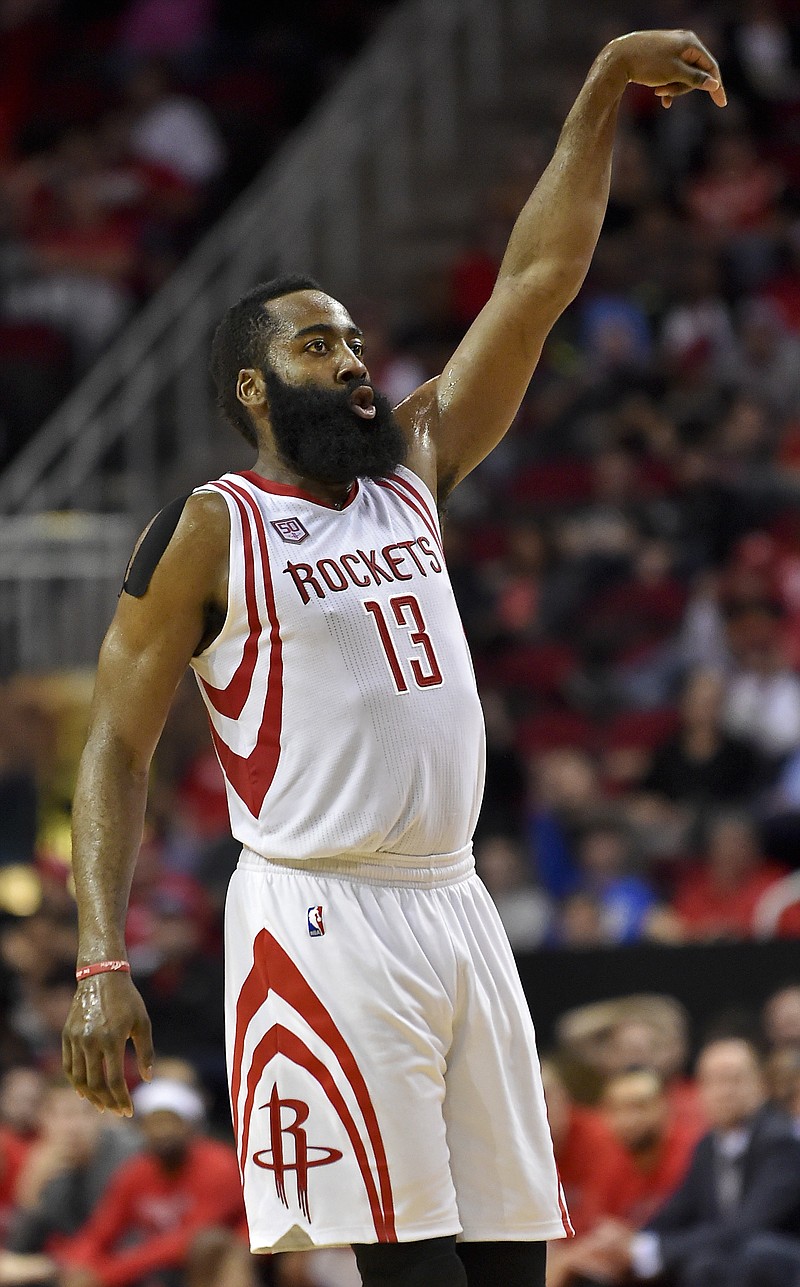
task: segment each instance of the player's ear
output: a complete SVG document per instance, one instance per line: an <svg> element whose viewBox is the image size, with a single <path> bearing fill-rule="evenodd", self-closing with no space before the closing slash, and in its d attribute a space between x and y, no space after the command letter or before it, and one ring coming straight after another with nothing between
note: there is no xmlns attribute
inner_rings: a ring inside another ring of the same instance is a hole
<svg viewBox="0 0 800 1287"><path fill-rule="evenodd" d="M236 394L239 401L249 407L263 406L266 401L266 389L263 375L258 369L248 368L240 370L237 380Z"/></svg>

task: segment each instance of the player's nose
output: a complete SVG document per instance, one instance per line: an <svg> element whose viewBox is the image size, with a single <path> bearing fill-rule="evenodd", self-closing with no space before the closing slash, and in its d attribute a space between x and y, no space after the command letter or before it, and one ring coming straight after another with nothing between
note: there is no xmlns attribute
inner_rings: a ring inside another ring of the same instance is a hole
<svg viewBox="0 0 800 1287"><path fill-rule="evenodd" d="M364 380L368 377L367 369L363 361L347 347L337 368L337 380L342 383L346 383L356 378Z"/></svg>

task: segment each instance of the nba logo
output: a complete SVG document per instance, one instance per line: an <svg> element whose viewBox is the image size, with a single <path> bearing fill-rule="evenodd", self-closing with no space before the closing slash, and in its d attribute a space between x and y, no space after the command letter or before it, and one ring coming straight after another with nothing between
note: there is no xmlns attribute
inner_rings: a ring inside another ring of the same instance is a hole
<svg viewBox="0 0 800 1287"><path fill-rule="evenodd" d="M309 908L307 914L308 932L311 937L320 937L325 934L325 930L323 914L323 906L314 906Z"/></svg>
<svg viewBox="0 0 800 1287"><path fill-rule="evenodd" d="M276 520L271 520L271 524L285 542L294 543L299 543L307 538L308 533L303 524L295 517Z"/></svg>

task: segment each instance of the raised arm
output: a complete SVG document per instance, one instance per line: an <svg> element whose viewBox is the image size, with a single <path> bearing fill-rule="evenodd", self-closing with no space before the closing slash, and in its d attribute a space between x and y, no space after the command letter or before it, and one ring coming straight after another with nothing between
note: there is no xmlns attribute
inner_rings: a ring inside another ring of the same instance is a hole
<svg viewBox="0 0 800 1287"><path fill-rule="evenodd" d="M142 597L123 593L100 654L88 739L81 760L73 806L73 867L79 918L79 966L125 958L125 921L133 871L141 842L150 764L177 685L193 654L207 641L211 619L225 603L229 519L224 499L209 494L191 497ZM149 1023L142 1000L127 973L102 973L79 982L63 1036L64 1069L78 1092L98 1107L130 1115L131 1103L123 1072L126 1039L133 1038L141 1073L146 1077L153 1058Z"/></svg>
<svg viewBox="0 0 800 1287"><path fill-rule="evenodd" d="M544 341L559 315L575 297L586 275L606 212L614 135L619 104L628 82L652 86L666 108L674 98L693 89L706 90L720 107L726 102L716 61L692 32L634 32L610 43L598 56L565 123L553 157L514 226L492 295L441 375L403 402L396 413L414 436L416 460L435 453L435 470L428 465L442 496L482 460L510 428L540 356Z"/></svg>

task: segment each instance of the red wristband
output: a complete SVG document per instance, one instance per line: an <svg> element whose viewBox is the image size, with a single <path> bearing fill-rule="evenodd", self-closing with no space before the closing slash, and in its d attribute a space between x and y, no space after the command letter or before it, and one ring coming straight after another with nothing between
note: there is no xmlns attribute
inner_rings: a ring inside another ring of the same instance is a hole
<svg viewBox="0 0 800 1287"><path fill-rule="evenodd" d="M121 972L130 973L131 969L129 962L125 960L106 960L76 969L76 980L81 981L90 977L103 973Z"/></svg>

